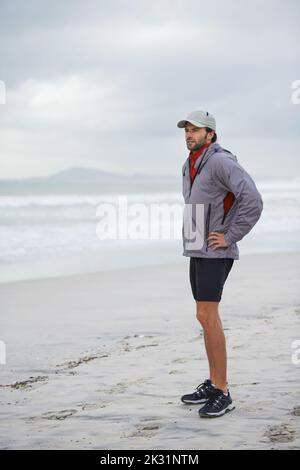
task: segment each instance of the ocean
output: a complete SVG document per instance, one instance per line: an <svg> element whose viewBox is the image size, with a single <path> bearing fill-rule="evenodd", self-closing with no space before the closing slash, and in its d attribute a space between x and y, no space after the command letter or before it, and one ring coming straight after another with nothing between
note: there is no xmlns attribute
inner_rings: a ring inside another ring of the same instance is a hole
<svg viewBox="0 0 300 470"><path fill-rule="evenodd" d="M181 192L155 192L147 194L33 194L0 196L0 282L92 272L138 266L182 261L181 226L182 222L180 210L183 205ZM238 244L241 256L253 253L299 251L300 247L300 179L294 179L290 181L268 181L256 183L264 202L264 208L261 218L250 233ZM136 230L134 236L128 237L128 221L131 227L138 225L142 233L145 227L156 225L163 231L164 227L167 233L170 219L161 217L153 212L154 207L175 208L172 221L172 236L159 235L150 239L149 232L138 235ZM99 232L99 223L105 221L101 215L104 209L111 213L106 225L106 229L118 228L109 239L103 239L105 223ZM120 201L127 204L128 213L121 223L120 208Z"/></svg>

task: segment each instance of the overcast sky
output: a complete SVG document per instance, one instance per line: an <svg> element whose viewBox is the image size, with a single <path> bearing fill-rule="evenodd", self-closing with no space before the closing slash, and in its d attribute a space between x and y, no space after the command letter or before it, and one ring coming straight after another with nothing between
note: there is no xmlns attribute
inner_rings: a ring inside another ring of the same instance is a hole
<svg viewBox="0 0 300 470"><path fill-rule="evenodd" d="M292 82L300 79L299 55L300 33L300 0L251 0L158 0L79 0L46 1L42 0L0 0L0 79L6 84L6 104L0 104L0 153L1 177L21 177L45 175L73 166L84 166L125 173L178 174L187 155L183 131L176 127L177 122L194 109L205 109L216 116L219 143L236 154L240 163L255 177L291 177L300 172L300 104L292 104Z"/></svg>

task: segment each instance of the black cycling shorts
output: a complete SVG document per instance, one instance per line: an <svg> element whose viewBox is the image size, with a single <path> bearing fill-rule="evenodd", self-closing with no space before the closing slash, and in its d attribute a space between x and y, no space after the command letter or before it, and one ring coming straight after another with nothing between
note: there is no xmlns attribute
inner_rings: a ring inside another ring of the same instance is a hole
<svg viewBox="0 0 300 470"><path fill-rule="evenodd" d="M190 280L193 296L196 301L213 301L220 302L222 295L223 287L235 259L229 258L203 258L191 257L190 260L190 271L189 269Z"/></svg>

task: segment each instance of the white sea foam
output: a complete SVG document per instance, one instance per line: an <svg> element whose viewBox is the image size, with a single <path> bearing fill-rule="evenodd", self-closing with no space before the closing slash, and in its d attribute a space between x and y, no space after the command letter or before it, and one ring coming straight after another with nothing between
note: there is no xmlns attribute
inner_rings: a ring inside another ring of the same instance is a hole
<svg viewBox="0 0 300 470"><path fill-rule="evenodd" d="M97 208L101 203L111 203L117 206L120 196L126 195L110 194L73 195L65 194L41 195L33 194L24 196L0 196L0 260L2 267L8 264L30 261L53 256L72 254L81 254L83 261L85 254L93 252L98 254L105 253L110 249L115 263L120 253L129 250L131 258L135 256L134 246L138 246L139 241L127 240L101 241L97 238L96 229L99 219L96 214ZM289 181L269 181L256 183L258 188L262 195L264 203L264 209L261 218L251 233L251 243L244 239L242 246L253 252L260 252L262 248L262 241L268 241L268 249L275 251L282 248L282 240L289 240L284 246L287 250L290 246L294 249L300 248L299 240L300 228L300 178ZM183 199L180 192L160 192L147 194L133 194L127 195L128 204L135 203L145 204L146 209L156 203L183 204ZM137 250L136 256L141 257L145 253L145 259L151 257L151 250L155 246L156 251L160 242L163 248L167 245L162 241L145 240L140 242L145 246L145 250ZM174 258L181 255L179 242L174 244ZM165 226L165 221L161 220L161 227Z"/></svg>

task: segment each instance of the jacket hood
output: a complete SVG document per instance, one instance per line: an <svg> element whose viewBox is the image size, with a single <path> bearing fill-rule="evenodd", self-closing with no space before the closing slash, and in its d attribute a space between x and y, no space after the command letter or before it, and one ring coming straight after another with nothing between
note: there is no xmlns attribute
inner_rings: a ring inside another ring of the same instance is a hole
<svg viewBox="0 0 300 470"><path fill-rule="evenodd" d="M238 161L236 156L234 155L229 151L220 146L218 143L213 143L208 147L206 152L197 159L194 165L196 169L201 164L199 163L204 164L210 157L216 153L225 153L227 157L231 158L232 159L237 162ZM190 160L188 156L187 161Z"/></svg>

